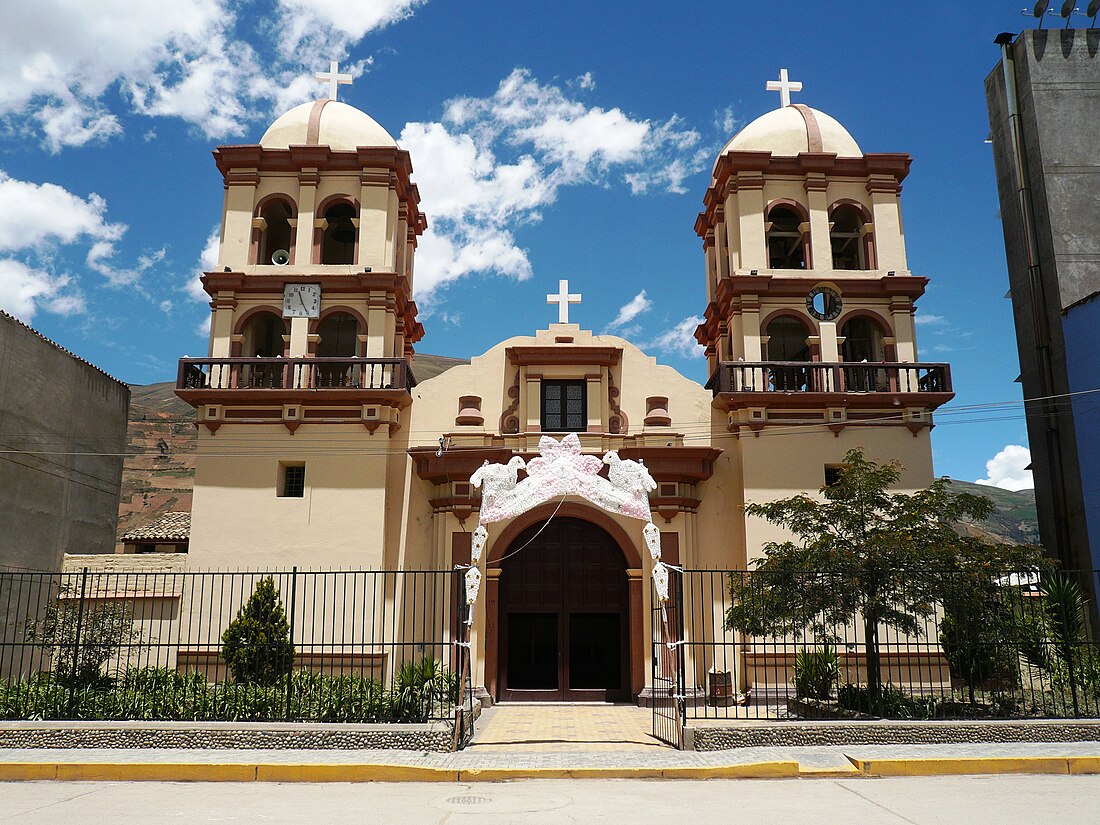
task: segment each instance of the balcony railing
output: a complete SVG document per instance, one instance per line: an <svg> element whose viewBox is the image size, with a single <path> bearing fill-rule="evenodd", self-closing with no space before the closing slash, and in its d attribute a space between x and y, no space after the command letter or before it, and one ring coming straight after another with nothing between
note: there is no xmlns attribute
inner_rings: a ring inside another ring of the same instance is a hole
<svg viewBox="0 0 1100 825"><path fill-rule="evenodd" d="M716 394L732 393L951 393L950 366L944 363L893 363L749 362L737 361L721 363L706 385Z"/></svg>
<svg viewBox="0 0 1100 825"><path fill-rule="evenodd" d="M416 385L416 380L407 362L400 358L239 358L180 358L177 385L178 390L409 390Z"/></svg>

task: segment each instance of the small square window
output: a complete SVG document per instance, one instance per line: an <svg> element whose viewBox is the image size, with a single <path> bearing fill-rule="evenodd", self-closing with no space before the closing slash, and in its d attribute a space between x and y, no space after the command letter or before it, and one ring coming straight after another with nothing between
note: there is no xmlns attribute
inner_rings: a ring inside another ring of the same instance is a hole
<svg viewBox="0 0 1100 825"><path fill-rule="evenodd" d="M844 469L844 465L824 465L824 487L830 487L834 486L839 482Z"/></svg>
<svg viewBox="0 0 1100 825"><path fill-rule="evenodd" d="M300 498L304 496L305 476L305 464L280 464L280 473L278 491L278 497L295 497Z"/></svg>
<svg viewBox="0 0 1100 825"><path fill-rule="evenodd" d="M542 405L541 430L548 432L587 432L587 398L585 381L545 381L541 382Z"/></svg>

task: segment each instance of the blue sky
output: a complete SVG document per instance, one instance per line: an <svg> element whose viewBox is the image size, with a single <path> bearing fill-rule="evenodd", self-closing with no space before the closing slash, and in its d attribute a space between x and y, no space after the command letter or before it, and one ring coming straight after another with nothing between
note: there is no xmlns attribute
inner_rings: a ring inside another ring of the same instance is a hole
<svg viewBox="0 0 1100 825"><path fill-rule="evenodd" d="M431 227L417 258L418 300L427 332L420 351L468 357L511 335L531 333L556 317L544 298L563 277L585 298L570 318L597 331L613 328L694 379L704 380L705 365L685 336L705 307L704 256L692 229L715 153L738 128L778 104L764 86L784 66L806 86L795 98L837 117L866 151L905 151L915 158L902 198L910 268L932 280L918 312L921 359L951 361L959 406L1019 400L1018 370L991 153L982 81L999 59L993 36L1034 24L1012 2L804 3L456 2L452 0L239 0L176 0L170 5L133 0L49 1L7 11L0 42L0 306L124 381L140 384L174 379L176 358L205 354L207 308L195 282L221 207L222 185L209 152L218 143L255 143L275 115L323 92L311 75L337 57L358 77L340 98L368 112L409 149ZM986 463L1007 446L1028 444L1019 406L1001 412L942 414L933 436L937 472L970 481L987 476ZM1026 457L1003 454L991 478L1010 486Z"/></svg>

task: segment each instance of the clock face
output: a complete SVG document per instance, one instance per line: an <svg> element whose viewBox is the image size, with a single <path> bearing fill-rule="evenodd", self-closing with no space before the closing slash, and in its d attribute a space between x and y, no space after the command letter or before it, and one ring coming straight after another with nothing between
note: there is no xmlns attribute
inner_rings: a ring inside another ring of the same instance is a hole
<svg viewBox="0 0 1100 825"><path fill-rule="evenodd" d="M822 321L832 321L839 317L843 308L843 304L840 294L832 288L824 286L819 286L810 291L806 300L807 311L815 318Z"/></svg>
<svg viewBox="0 0 1100 825"><path fill-rule="evenodd" d="M313 318L319 317L321 289L319 284L286 284L284 288L283 317L290 318L298 317Z"/></svg>

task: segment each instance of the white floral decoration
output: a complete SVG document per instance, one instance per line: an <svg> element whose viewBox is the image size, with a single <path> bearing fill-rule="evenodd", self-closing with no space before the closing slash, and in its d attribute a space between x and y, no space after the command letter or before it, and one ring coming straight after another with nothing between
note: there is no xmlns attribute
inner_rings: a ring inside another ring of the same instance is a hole
<svg viewBox="0 0 1100 825"><path fill-rule="evenodd" d="M652 522L648 522L643 529L643 534L646 545L651 557L655 561L660 561L662 550L661 546L659 529Z"/></svg>
<svg viewBox="0 0 1100 825"><path fill-rule="evenodd" d="M466 601L467 605L473 605L477 599L482 579L482 572L476 567L472 567L465 573L466 597Z"/></svg>
<svg viewBox="0 0 1100 825"><path fill-rule="evenodd" d="M653 579L659 602L663 604L669 601L669 575L668 568L663 562L657 561L653 570Z"/></svg>
<svg viewBox="0 0 1100 825"><path fill-rule="evenodd" d="M477 565L480 561L487 541L488 533L484 525L480 524L472 535L471 546L471 552L472 564Z"/></svg>

